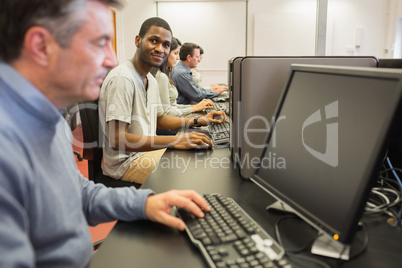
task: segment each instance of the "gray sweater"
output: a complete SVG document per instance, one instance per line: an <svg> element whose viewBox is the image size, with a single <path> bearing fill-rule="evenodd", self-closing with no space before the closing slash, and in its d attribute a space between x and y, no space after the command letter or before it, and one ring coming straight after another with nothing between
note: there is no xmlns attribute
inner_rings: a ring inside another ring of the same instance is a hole
<svg viewBox="0 0 402 268"><path fill-rule="evenodd" d="M133 187L110 189L85 179L78 171L72 151L71 140L71 132L60 112L44 96L9 65L0 62L0 149L0 267L83 267L89 262L92 255L91 239L88 226L118 219L129 221L139 219L145 219L145 201L151 190L137 190Z"/></svg>

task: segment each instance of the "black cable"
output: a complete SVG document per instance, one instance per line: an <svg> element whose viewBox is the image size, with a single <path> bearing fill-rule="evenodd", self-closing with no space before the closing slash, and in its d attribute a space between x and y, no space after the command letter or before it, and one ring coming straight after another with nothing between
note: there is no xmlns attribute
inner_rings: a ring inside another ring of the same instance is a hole
<svg viewBox="0 0 402 268"><path fill-rule="evenodd" d="M330 267L329 265L321 261L314 258L298 254L307 249L308 246L312 244L314 240L318 238L322 234L319 234L299 248L295 249L288 249L284 247L281 237L279 227L280 222L286 219L293 218L299 218L295 215L286 215L281 217L276 221L275 226L275 233L278 243L285 249L285 254L291 258L294 258L311 262L319 265L326 268ZM352 260L364 253L368 246L368 234L366 226L362 221L361 228L363 232L363 243L360 249L357 250L357 252L350 256L348 261Z"/></svg>
<svg viewBox="0 0 402 268"><path fill-rule="evenodd" d="M353 255L350 256L349 261L353 259L354 259L360 255L367 249L368 243L368 233L365 225L362 221L361 225L363 232L364 238L362 247Z"/></svg>
<svg viewBox="0 0 402 268"><path fill-rule="evenodd" d="M386 172L386 173L390 171L397 171L402 174L402 168L398 168L394 167L390 168L391 167L385 169L385 170L378 172L381 174Z"/></svg>
<svg viewBox="0 0 402 268"><path fill-rule="evenodd" d="M368 245L368 234L367 229L364 223L362 222L360 223L363 231L363 234L364 238L363 243L361 247L355 254L351 255L347 261L343 260L340 260L339 263L341 267L341 263L346 263L344 262L350 261L356 258L362 254L367 249Z"/></svg>
<svg viewBox="0 0 402 268"><path fill-rule="evenodd" d="M383 185L379 187L374 187L368 201L372 204L371 206L367 204L366 208L364 212L365 215L371 215L380 214L384 213L394 218L399 221L399 217L397 208L402 202L402 193L401 189L396 189L389 185L391 187L386 187ZM384 200L385 197L389 200ZM385 183L388 184L388 182Z"/></svg>
<svg viewBox="0 0 402 268"><path fill-rule="evenodd" d="M308 241L304 245L299 248L295 249L286 249L283 244L280 234L279 228L279 224L282 220L292 218L300 218L295 215L286 215L281 217L276 221L275 226L275 232L276 238L279 244L283 247L285 251L285 255L292 259L297 259L307 261L311 263L314 263L325 268L331 268L328 264L315 258L302 255L300 255L301 252L305 250L313 243L316 238L320 236L320 235L315 236L314 238Z"/></svg>
<svg viewBox="0 0 402 268"><path fill-rule="evenodd" d="M397 188L395 188L391 186L389 187L397 191L399 190L399 196L402 200L402 186L401 181L399 177L396 173L396 171L402 173L402 169L394 167L388 159L388 164L389 168L384 168L386 169L382 170L379 177L383 180L387 182L397 183ZM399 202L392 206L393 207L397 207L399 204L399 208L395 213L390 209L387 211L394 215L395 221L394 227L398 227L400 224L402 217L402 203L400 200ZM394 180L387 178L381 178L381 173L386 173L386 177L388 177L388 171L392 171L393 174L395 178L395 180ZM384 163L387 158L385 158L383 162Z"/></svg>
<svg viewBox="0 0 402 268"><path fill-rule="evenodd" d="M399 187L399 183L396 180L388 178L389 177L385 177L379 176L378 178L382 180L380 187L386 187L382 184L386 183L388 187L394 189L396 191L402 191L402 188ZM396 185L396 187L393 185L390 184L392 183Z"/></svg>
<svg viewBox="0 0 402 268"><path fill-rule="evenodd" d="M279 229L279 223L283 220L291 218L300 218L295 215L286 215L281 217L276 221L275 226L275 234L277 238L277 241L284 247L283 244L280 234ZM318 236L318 235L312 239L299 248L297 249L288 249L284 248L284 250L287 252L292 253L299 253L307 249L308 246L311 245Z"/></svg>
<svg viewBox="0 0 402 268"><path fill-rule="evenodd" d="M382 168L378 175L378 184L377 188L373 188L371 195L368 201L373 205L371 206L367 204L364 214L367 215L385 214L394 218L396 222L400 222L401 215L398 210L398 206L400 206L402 198L402 188L400 184L395 178L396 172L402 173L402 169L386 164L387 154L384 159ZM390 200L384 200L384 196L389 199ZM390 190L394 191L391 195L389 191ZM397 201L398 197L401 200Z"/></svg>

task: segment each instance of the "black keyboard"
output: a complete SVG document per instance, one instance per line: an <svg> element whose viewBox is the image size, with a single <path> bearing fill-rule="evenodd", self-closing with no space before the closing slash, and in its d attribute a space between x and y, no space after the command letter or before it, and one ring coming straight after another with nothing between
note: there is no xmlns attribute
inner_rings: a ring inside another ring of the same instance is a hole
<svg viewBox="0 0 402 268"><path fill-rule="evenodd" d="M230 139L230 127L229 122L223 122L225 123L217 124L210 124L208 128L210 136L214 144L217 145L229 143ZM215 102L213 108L210 108L206 109L207 114L213 110L220 111L225 111L226 114L227 107L224 104Z"/></svg>
<svg viewBox="0 0 402 268"><path fill-rule="evenodd" d="M230 96L229 92L227 91L223 91L219 96L219 98L223 98L227 100L229 100Z"/></svg>
<svg viewBox="0 0 402 268"><path fill-rule="evenodd" d="M222 122L224 123L216 124L211 124L208 126L209 130L209 133L214 144L218 145L221 144L228 143L230 139L230 127L229 122Z"/></svg>
<svg viewBox="0 0 402 268"><path fill-rule="evenodd" d="M210 113L213 110L218 111L222 111L226 113L228 116L229 114L229 110L227 106L225 104L217 102L214 102L213 104L213 108L206 108L205 111L206 113Z"/></svg>
<svg viewBox="0 0 402 268"><path fill-rule="evenodd" d="M197 246L211 268L232 267L244 268L248 267L263 268L267 267L288 268L292 267L284 256L284 249L261 228L233 199L221 196L220 194L209 194L203 196L211 207L211 211L206 213L204 218L198 218L191 213L184 209L177 209L178 216L186 223L186 231L190 238L193 244Z"/></svg>

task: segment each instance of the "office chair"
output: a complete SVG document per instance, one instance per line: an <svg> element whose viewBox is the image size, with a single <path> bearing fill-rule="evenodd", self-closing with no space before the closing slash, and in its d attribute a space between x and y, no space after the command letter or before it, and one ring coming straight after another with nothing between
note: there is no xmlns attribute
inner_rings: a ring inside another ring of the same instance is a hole
<svg viewBox="0 0 402 268"><path fill-rule="evenodd" d="M93 243L92 244L94 252L98 250L104 241L106 239L102 239Z"/></svg>
<svg viewBox="0 0 402 268"><path fill-rule="evenodd" d="M77 126L77 121L76 117L77 113L77 108L75 103L74 105L72 105L68 106L63 114L63 116L67 122L70 127L71 131L73 131ZM78 160L82 162L83 158L81 154L77 151L73 150L73 153L76 155Z"/></svg>
<svg viewBox="0 0 402 268"><path fill-rule="evenodd" d="M101 183L109 187L120 187L133 186L138 189L141 185L137 183L117 180L103 174L101 167L101 163L103 154L102 143L103 145L104 134L102 130L99 126L98 101L83 102L78 104L81 120L84 144L83 149L83 158L88 160L88 178L96 183Z"/></svg>

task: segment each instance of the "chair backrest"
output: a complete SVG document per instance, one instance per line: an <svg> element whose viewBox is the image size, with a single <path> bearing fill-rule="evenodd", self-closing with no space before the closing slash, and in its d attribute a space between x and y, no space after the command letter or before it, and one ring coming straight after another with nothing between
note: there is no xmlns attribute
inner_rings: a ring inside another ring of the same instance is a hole
<svg viewBox="0 0 402 268"><path fill-rule="evenodd" d="M95 180L95 176L100 173L102 173L101 167L101 163L103 152L102 148L100 145L103 140L103 136L99 127L98 102L96 99L96 101L84 102L78 104L81 120L83 136L84 145L83 152L83 158L88 160L88 175L90 180Z"/></svg>
<svg viewBox="0 0 402 268"><path fill-rule="evenodd" d="M105 136L102 129L99 126L98 100L94 101L84 102L78 104L81 120L84 146L83 147L83 158L88 160L88 179L92 180L97 183L101 183L109 187L121 187L132 186L139 188L141 184L126 181L116 180L103 174L101 167L101 163L103 155L103 145Z"/></svg>

